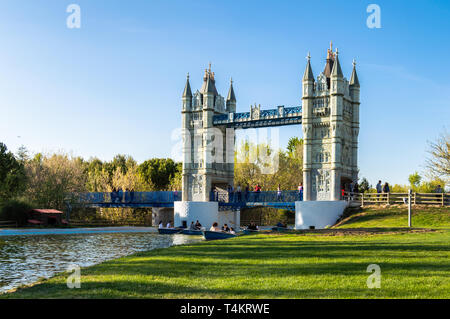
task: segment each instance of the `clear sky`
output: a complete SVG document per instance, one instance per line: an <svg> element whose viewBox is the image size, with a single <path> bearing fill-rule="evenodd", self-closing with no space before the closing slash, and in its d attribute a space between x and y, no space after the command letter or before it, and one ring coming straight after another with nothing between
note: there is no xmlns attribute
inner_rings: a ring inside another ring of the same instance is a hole
<svg viewBox="0 0 450 319"><path fill-rule="evenodd" d="M252 103L262 104L262 108L272 108L278 105L292 106L301 104L301 79L309 50L315 77L323 68L330 40L339 48L341 65L346 77L350 77L353 57L356 61L361 88L359 155L360 176L366 176L373 185L379 179L393 183L407 183L407 174L423 170L428 140L434 140L445 127L449 130L450 110L450 1L330 1L265 1L261 0L221 1L136 0L132 1L70 0L1 0L0 6L0 139L14 152L22 144L33 152L64 150L87 158L95 156L108 161L116 154L129 154L140 162L150 157L169 157L176 141L170 140L171 132L181 125L181 98L187 71L191 76L192 90L200 89L204 70L210 61L216 76L216 85L221 95L226 96L230 77L234 80L238 111L248 111ZM66 8L71 2L81 6L81 29L69 29L66 25ZM381 29L369 29L366 24L367 16L366 8L373 2L381 7ZM290 136L301 136L301 126L281 127L280 136L281 146L285 146Z"/></svg>

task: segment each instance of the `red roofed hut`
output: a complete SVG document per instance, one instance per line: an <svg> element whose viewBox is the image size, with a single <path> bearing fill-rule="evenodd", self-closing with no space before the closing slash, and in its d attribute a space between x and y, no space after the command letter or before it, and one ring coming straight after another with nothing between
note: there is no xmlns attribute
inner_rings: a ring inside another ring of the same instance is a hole
<svg viewBox="0 0 450 319"><path fill-rule="evenodd" d="M28 223L30 224L47 226L48 225L61 225L66 222L62 219L63 213L64 212L53 209L34 209L30 211L29 216Z"/></svg>

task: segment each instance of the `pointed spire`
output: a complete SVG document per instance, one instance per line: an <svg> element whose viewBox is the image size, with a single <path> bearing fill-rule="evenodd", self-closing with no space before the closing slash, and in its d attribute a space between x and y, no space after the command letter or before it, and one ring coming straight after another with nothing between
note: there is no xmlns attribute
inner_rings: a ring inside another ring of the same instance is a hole
<svg viewBox="0 0 450 319"><path fill-rule="evenodd" d="M351 77L350 82L350 86L359 87L361 87L360 86L356 70L356 62L354 58L353 63L353 68Z"/></svg>
<svg viewBox="0 0 450 319"><path fill-rule="evenodd" d="M226 101L229 102L236 102L236 99L233 87L233 82L232 77L230 81L230 86L228 94Z"/></svg>
<svg viewBox="0 0 450 319"><path fill-rule="evenodd" d="M331 74L332 76L343 77L343 75L339 60L338 55L338 50L336 47L335 57L335 61L333 65L333 68Z"/></svg>
<svg viewBox="0 0 450 319"><path fill-rule="evenodd" d="M211 72L211 63L209 63L209 68L204 70L206 71L205 72L203 80L204 80L203 84L200 90L200 93L204 94L207 93L213 93L214 95L218 95L217 89L216 89L215 85L215 81L214 76L215 78L214 72Z"/></svg>
<svg viewBox="0 0 450 319"><path fill-rule="evenodd" d="M307 65L304 73L303 80L310 80L314 81L314 77L311 66L310 61L311 57L309 52L308 51L307 61Z"/></svg>
<svg viewBox="0 0 450 319"><path fill-rule="evenodd" d="M187 78L185 87L183 93L182 97L192 97L191 86L190 88L189 77L189 73L187 73Z"/></svg>

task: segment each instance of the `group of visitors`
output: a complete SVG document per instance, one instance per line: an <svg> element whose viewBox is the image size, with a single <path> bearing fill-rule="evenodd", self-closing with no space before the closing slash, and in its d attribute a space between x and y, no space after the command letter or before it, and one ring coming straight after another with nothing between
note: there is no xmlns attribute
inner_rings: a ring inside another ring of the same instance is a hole
<svg viewBox="0 0 450 319"><path fill-rule="evenodd" d="M248 230L252 230L256 231L260 229L259 228L256 224L257 223L251 222L250 223L247 227Z"/></svg>
<svg viewBox="0 0 450 319"><path fill-rule="evenodd" d="M124 200L125 203L133 202L134 200L134 190L128 190L130 189L126 188L125 193L120 187L118 188L113 188L112 192L110 194L112 204L113 203L120 203Z"/></svg>
<svg viewBox="0 0 450 319"><path fill-rule="evenodd" d="M173 225L171 220L167 223L165 228L173 228ZM158 228L160 229L165 227L164 226L163 221L160 221L159 224Z"/></svg>
<svg viewBox="0 0 450 319"><path fill-rule="evenodd" d="M200 222L199 221L198 219L194 225L194 222L192 221L190 226L190 230L201 230L202 228L202 226Z"/></svg>
<svg viewBox="0 0 450 319"><path fill-rule="evenodd" d="M240 202L245 201L247 202L252 201L257 202L262 199L260 196L262 192L262 186L258 183L253 187L253 191L250 190L250 186L247 184L243 192L241 185L238 185L235 190L232 185L228 185L226 194L228 195L228 198L220 198L220 189L216 186L213 191L214 193L214 201L226 200L231 203L236 202ZM303 194L304 192L303 183L299 183L297 188L298 192L298 199L295 200L303 201ZM276 196L276 201L283 201L283 191L280 184L278 184ZM275 199L270 197L263 199L269 201L274 201Z"/></svg>
<svg viewBox="0 0 450 319"><path fill-rule="evenodd" d="M390 188L388 183L386 181L384 185L382 185L382 181L380 180L379 180L376 186L377 195L378 194L384 193L388 193L390 192Z"/></svg>
<svg viewBox="0 0 450 319"><path fill-rule="evenodd" d="M229 227L226 223L220 229L217 222L214 222L211 227L210 230L210 231L221 232L225 232L233 234L236 234L234 229L233 227Z"/></svg>

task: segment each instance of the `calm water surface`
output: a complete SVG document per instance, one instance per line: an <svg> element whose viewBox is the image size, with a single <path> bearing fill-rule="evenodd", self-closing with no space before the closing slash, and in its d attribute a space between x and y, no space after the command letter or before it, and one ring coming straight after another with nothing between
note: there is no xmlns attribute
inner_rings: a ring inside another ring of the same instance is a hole
<svg viewBox="0 0 450 319"><path fill-rule="evenodd" d="M70 264L76 264L82 267L90 266L108 260L132 254L136 252L168 247L174 245L192 243L201 241L201 236L169 235L160 235L153 230L152 232L99 233L67 234L56 234L0 236L0 294L23 284L30 284L42 278L48 278L60 272L64 272Z"/></svg>

